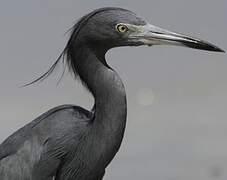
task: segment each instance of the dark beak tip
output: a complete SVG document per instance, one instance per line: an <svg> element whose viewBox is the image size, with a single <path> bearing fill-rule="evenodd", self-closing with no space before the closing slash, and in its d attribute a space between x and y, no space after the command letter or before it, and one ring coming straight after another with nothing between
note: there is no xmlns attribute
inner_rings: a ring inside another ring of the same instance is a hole
<svg viewBox="0 0 227 180"><path fill-rule="evenodd" d="M225 53L225 51L219 48L214 49L215 52L218 52Z"/></svg>
<svg viewBox="0 0 227 180"><path fill-rule="evenodd" d="M202 43L201 45L201 49L208 50L209 51L220 52L225 53L225 51L218 47L212 44L208 43Z"/></svg>
<svg viewBox="0 0 227 180"><path fill-rule="evenodd" d="M219 52L225 53L225 51L214 45L207 42L201 41L196 42L198 43L186 42L188 41L182 43L188 47L196 49L204 50L208 51Z"/></svg>
<svg viewBox="0 0 227 180"><path fill-rule="evenodd" d="M218 52L225 53L225 51L217 47L209 49L204 49L209 51Z"/></svg>
<svg viewBox="0 0 227 180"><path fill-rule="evenodd" d="M217 52L227 53L225 51L219 48L219 51Z"/></svg>
<svg viewBox="0 0 227 180"><path fill-rule="evenodd" d="M216 46L213 46L213 51L225 53L225 51L220 48Z"/></svg>

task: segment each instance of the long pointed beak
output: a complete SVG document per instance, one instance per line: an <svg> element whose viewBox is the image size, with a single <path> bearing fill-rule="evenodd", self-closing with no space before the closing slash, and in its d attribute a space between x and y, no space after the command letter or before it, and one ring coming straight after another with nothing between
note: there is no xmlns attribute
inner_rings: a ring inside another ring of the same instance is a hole
<svg viewBox="0 0 227 180"><path fill-rule="evenodd" d="M131 38L138 42L138 41L143 44L148 46L155 45L173 45L189 47L191 48L205 50L209 51L224 52L223 50L216 46L208 42L199 39L184 35L172 32L149 24L148 24L144 26L137 26L137 31L134 31L131 35ZM135 30L135 26L134 29Z"/></svg>

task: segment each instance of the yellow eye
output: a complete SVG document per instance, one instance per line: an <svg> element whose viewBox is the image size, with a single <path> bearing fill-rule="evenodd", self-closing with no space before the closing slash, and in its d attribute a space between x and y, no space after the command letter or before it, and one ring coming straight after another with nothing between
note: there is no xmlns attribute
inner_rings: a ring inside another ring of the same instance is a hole
<svg viewBox="0 0 227 180"><path fill-rule="evenodd" d="M117 31L121 33L124 33L128 31L128 27L126 25L122 24L118 24L116 27Z"/></svg>

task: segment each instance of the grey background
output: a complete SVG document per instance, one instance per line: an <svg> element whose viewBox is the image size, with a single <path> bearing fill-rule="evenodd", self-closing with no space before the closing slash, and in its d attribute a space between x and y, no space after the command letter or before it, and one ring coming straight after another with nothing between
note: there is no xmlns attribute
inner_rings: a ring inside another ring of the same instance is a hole
<svg viewBox="0 0 227 180"><path fill-rule="evenodd" d="M122 78L126 86L128 101L128 121L124 141L118 154L107 170L105 180L124 179L185 180L227 180L227 174L227 108L227 55L222 53L214 53L177 47L157 46L158 47L120 48L111 50L107 55L108 63L115 68ZM69 35L65 33L79 17L98 7L109 6L120 6L134 11L153 24L174 31L198 37L213 42L227 51L227 40L226 36L227 28L227 0L221 0L214 1L208 0L173 0L169 1L159 0L122 1L118 0L112 1L96 0L92 1L80 0L76 1L70 0L22 0L18 1L6 0L0 0L0 84L0 110L1 116L0 141L2 141L17 129L52 107L62 104L69 103L80 105L86 108L91 108L93 101L88 92L77 82L72 79L69 74L64 77L59 86L55 87L63 68L58 69L55 74L41 84L25 88L19 88L19 86L37 77L53 63L64 47Z"/></svg>

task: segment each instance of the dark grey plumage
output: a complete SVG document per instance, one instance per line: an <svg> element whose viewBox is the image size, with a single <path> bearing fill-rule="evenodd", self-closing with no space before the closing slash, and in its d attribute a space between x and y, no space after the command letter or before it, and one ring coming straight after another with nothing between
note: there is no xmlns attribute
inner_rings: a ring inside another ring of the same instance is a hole
<svg viewBox="0 0 227 180"><path fill-rule="evenodd" d="M126 46L151 45L160 44L160 42L171 44L172 41L179 43L192 47L214 51L221 51L219 48L206 42L177 34L172 34L162 29L151 26L144 20L136 16L133 12L119 8L103 8L94 11L81 18L73 28L72 34L66 47L58 59L50 69L43 75L32 83L42 80L49 76L60 61L65 60L75 76L80 78L94 97L95 101L94 109L89 111L77 106L71 105L66 105L57 107L47 112L22 128L6 139L0 146L0 180L50 180L54 179L59 180L101 180L105 173L105 169L117 152L119 148L124 134L127 110L125 89L121 80L117 73L107 65L105 58L106 52L113 47Z"/></svg>

